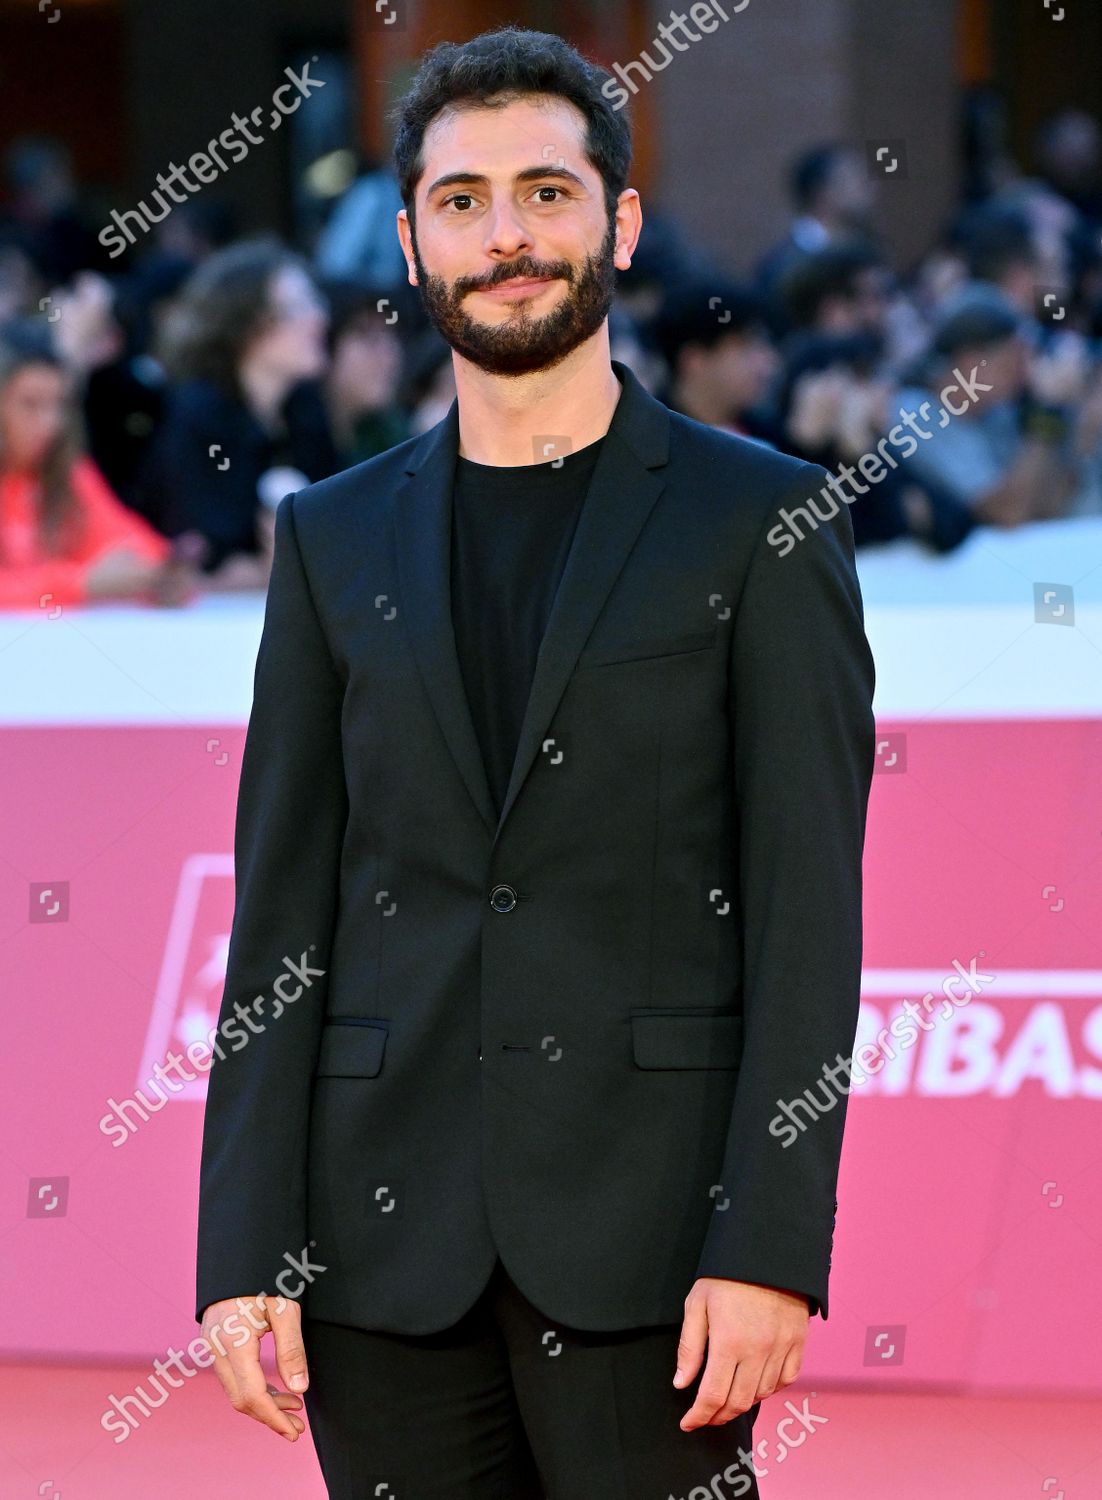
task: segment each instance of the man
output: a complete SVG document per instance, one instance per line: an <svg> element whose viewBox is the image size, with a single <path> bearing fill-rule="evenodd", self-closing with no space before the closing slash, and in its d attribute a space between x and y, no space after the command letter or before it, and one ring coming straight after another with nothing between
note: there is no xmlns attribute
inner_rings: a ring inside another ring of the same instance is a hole
<svg viewBox="0 0 1102 1500"><path fill-rule="evenodd" d="M977 523L1007 527L1066 514L1080 478L1073 439L1075 403L1081 398L1085 372L1074 338L1056 347L1052 354L1034 353L1031 325L1006 293L989 284L974 281L961 288L940 311L922 383L902 386L892 404L891 422L911 417L910 430L918 434L906 468L919 482L939 487Z"/></svg>
<svg viewBox="0 0 1102 1500"><path fill-rule="evenodd" d="M793 162L789 176L789 188L795 214L784 237L759 258L754 273L754 287L770 304L776 320L783 323L784 311L779 285L788 270L807 256L845 241L868 238L873 232L873 216L877 199L876 181L857 149L843 142L826 142L803 153Z"/></svg>
<svg viewBox="0 0 1102 1500"><path fill-rule="evenodd" d="M685 282L672 290L655 319L654 336L669 371L665 402L672 409L717 429L771 441L759 429L764 404L772 391L781 363L772 342L764 303L756 294L735 282L713 276Z"/></svg>
<svg viewBox="0 0 1102 1500"><path fill-rule="evenodd" d="M197 1307L232 1404L294 1441L302 1388L330 1496L663 1497L715 1482L732 1495L757 1495L751 1427L761 1401L796 1378L812 1305L824 1316L845 1094L797 1131L781 1109L848 1056L856 1029L861 941L861 851L873 755L872 676L846 509L781 558L765 537L780 505L796 506L822 486L824 471L667 411L608 350L607 310L642 229L626 120L601 94L605 74L552 36L509 28L429 52L398 112L399 237L431 318L453 348L458 400L429 433L283 500L242 770L236 847L237 899L221 1018L248 1028L211 1070L202 1170ZM264 1383L257 1351L270 1326L286 1393Z"/></svg>

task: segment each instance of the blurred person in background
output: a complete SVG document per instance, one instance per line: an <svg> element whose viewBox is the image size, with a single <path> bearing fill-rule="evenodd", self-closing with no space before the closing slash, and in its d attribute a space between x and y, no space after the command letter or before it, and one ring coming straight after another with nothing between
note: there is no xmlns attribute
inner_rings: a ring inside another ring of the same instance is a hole
<svg viewBox="0 0 1102 1500"><path fill-rule="evenodd" d="M799 349L802 337L822 335L842 336L861 333L884 334L894 280L881 252L867 240L851 240L793 259L778 285L789 331L783 349Z"/></svg>
<svg viewBox="0 0 1102 1500"><path fill-rule="evenodd" d="M1072 236L1070 249L1071 287L1064 326L1079 331L1097 350L1102 334L1102 239L1096 231L1088 231L1086 220L1081 220Z"/></svg>
<svg viewBox="0 0 1102 1500"><path fill-rule="evenodd" d="M1022 308L1029 314L1036 314L1056 303L1066 304L1071 282L1072 266L1072 245L1079 219L1075 208L1043 182L1035 178L1024 178L1003 190L995 202L1021 214L1028 224L1036 263L1036 281L1032 304Z"/></svg>
<svg viewBox="0 0 1102 1500"><path fill-rule="evenodd" d="M152 351L161 346L175 303L188 279L198 266L231 238L235 214L230 204L205 196L175 205L172 212L153 227L147 247L112 285L111 315L119 334L113 357L99 361L88 372L83 408L91 451L124 502L140 510L142 501L139 479L143 454L163 415L166 372Z"/></svg>
<svg viewBox="0 0 1102 1500"><path fill-rule="evenodd" d="M891 356L897 369L901 370L925 356L929 348L931 329L943 305L972 279L964 248L961 242L960 218L949 221L927 252L913 269L903 292L914 320L914 332L901 344L893 338ZM889 337L892 337L892 315L889 311Z"/></svg>
<svg viewBox="0 0 1102 1500"><path fill-rule="evenodd" d="M795 215L785 236L759 259L752 276L756 290L768 301L779 331L783 326L785 311L780 292L781 279L794 262L807 255L854 236L871 237L872 218L876 203L876 188L862 155L849 144L834 142L815 146L798 157L791 169L789 184Z"/></svg>
<svg viewBox="0 0 1102 1500"><path fill-rule="evenodd" d="M137 599L168 606L187 602L197 586L192 569L174 556L172 545L116 499L93 460L81 451L77 410L66 365L42 326L27 322L0 328L0 607L48 609L106 599Z"/></svg>
<svg viewBox="0 0 1102 1500"><path fill-rule="evenodd" d="M903 386L893 407L892 422L908 411L917 415L923 434L909 463L917 474L949 490L981 522L1002 527L1064 514L1083 477L1074 454L1078 405L1086 394L1090 371L1083 340L1065 341L1048 353L1034 353L1028 323L1015 301L994 286L976 282L965 287L942 310L921 382ZM942 392L953 386L950 410L943 411Z"/></svg>
<svg viewBox="0 0 1102 1500"><path fill-rule="evenodd" d="M1102 227L1102 127L1093 115L1075 107L1056 110L1043 121L1035 134L1033 156L1039 175L1096 230Z"/></svg>
<svg viewBox="0 0 1102 1500"><path fill-rule="evenodd" d="M1038 285L1041 279L1041 261L1036 249L1031 225L1022 208L992 199L964 212L956 222L951 236L960 253L965 275L957 293L969 284L985 283L996 289L1017 308L1023 319L1032 318L1036 311Z"/></svg>
<svg viewBox="0 0 1102 1500"><path fill-rule="evenodd" d="M777 446L778 431L769 422L762 409L782 366L772 342L764 299L751 290L725 278L710 277L673 288L655 320L653 334L669 374L662 397L670 408L721 430L768 441Z"/></svg>
<svg viewBox="0 0 1102 1500"><path fill-rule="evenodd" d="M15 235L10 230L0 230L0 325L20 316L29 315L35 310L39 278L30 257Z"/></svg>
<svg viewBox="0 0 1102 1500"><path fill-rule="evenodd" d="M114 282L103 316L108 317L115 335L107 351L87 364L83 390L83 413L92 455L123 502L141 513L143 496L139 481L147 448L163 416L167 375L149 350L192 267L188 261L160 256L148 259Z"/></svg>
<svg viewBox="0 0 1102 1500"><path fill-rule="evenodd" d="M719 273L711 260L697 249L674 218L657 206L649 204L646 231L629 266L620 275L617 283L614 306L621 313L625 314L639 327L646 325L655 317L669 287L679 282Z"/></svg>
<svg viewBox="0 0 1102 1500"><path fill-rule="evenodd" d="M184 201L152 229L151 243L126 272L112 279L109 315L117 335L109 354L89 363L82 406L92 454L122 501L144 514L141 475L146 452L164 414L167 375L152 351L160 347L177 298L192 272L229 238L234 216L225 203L204 198Z"/></svg>
<svg viewBox="0 0 1102 1500"><path fill-rule="evenodd" d="M197 532L206 543L202 566L221 589L264 588L270 571L273 509L286 493L334 473L340 465L324 403L322 378L326 370L327 308L304 259L270 235L237 243L209 257L190 277L176 303L159 352L170 380L164 416L143 464L140 485L143 510L168 537Z"/></svg>
<svg viewBox="0 0 1102 1500"><path fill-rule="evenodd" d="M900 333L900 321L892 315L905 302L913 320L918 316L911 300L900 296L881 252L866 239L849 238L793 259L777 284L789 330L781 349L785 369L777 391L774 421L781 434L777 446L833 471L872 450L881 431L894 385L889 332ZM925 487L901 466L889 472L850 506L857 548L912 534L939 552L957 546L973 525L966 510L938 487ZM909 340L927 343L924 328L911 328Z"/></svg>
<svg viewBox="0 0 1102 1500"><path fill-rule="evenodd" d="M162 262L185 262L194 268L215 252L226 247L238 238L237 225L239 216L235 205L228 199L211 196L206 189L202 195L174 205L171 213L152 226L150 234L151 247L139 260L135 269L140 275Z"/></svg>
<svg viewBox="0 0 1102 1500"><path fill-rule="evenodd" d="M882 341L875 332L860 331L843 335L817 334L803 339L798 353L789 360L778 398L777 417L786 451L823 466L845 480L847 464L853 471L865 455L876 455L881 437L888 432L896 383L882 360ZM895 461L873 471L880 476L874 482L859 478L849 481L843 491L851 496L850 511L857 549L910 536L940 553L957 547L976 525L968 508L947 487L915 471L902 454L892 454Z"/></svg>
<svg viewBox="0 0 1102 1500"><path fill-rule="evenodd" d="M64 358L81 411L89 452L117 497L132 509L141 510L136 485L139 466L162 410L164 375L157 362L141 352L137 339L126 324L134 312L127 278L106 278L95 271L82 271L67 286L54 288L44 300L57 354ZM179 268L165 291L173 291L187 268Z"/></svg>
<svg viewBox="0 0 1102 1500"><path fill-rule="evenodd" d="M652 395L656 395L665 381L665 369L661 356L642 335L642 331L632 316L615 299L609 311L608 321L611 358L625 364Z"/></svg>
<svg viewBox="0 0 1102 1500"><path fill-rule="evenodd" d="M403 324L394 296L345 279L328 279L321 284L330 312L328 335L328 371L325 386L328 411L341 468L355 465L405 440L411 435L408 415L399 400L404 350L398 330Z"/></svg>
<svg viewBox="0 0 1102 1500"><path fill-rule="evenodd" d="M403 401L410 413L410 436L422 434L443 419L456 397L456 388L451 348L434 327L430 326L414 337L409 347L403 389Z"/></svg>
<svg viewBox="0 0 1102 1500"><path fill-rule="evenodd" d="M65 283L83 269L107 270L111 263L79 201L69 151L62 142L43 136L23 136L9 144L3 164L6 202L0 209L0 232L22 246L43 279L51 283Z"/></svg>
<svg viewBox="0 0 1102 1500"><path fill-rule="evenodd" d="M314 264L322 277L352 279L388 292L401 287L405 281L406 266L394 230L395 215L403 206L396 178L388 168L364 156L361 165L361 173L338 200L318 239L314 253Z"/></svg>

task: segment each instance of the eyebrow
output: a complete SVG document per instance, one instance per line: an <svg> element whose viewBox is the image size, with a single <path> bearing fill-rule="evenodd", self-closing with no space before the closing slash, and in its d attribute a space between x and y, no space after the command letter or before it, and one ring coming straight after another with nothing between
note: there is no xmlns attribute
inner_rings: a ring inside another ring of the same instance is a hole
<svg viewBox="0 0 1102 1500"><path fill-rule="evenodd" d="M566 168L544 164L524 169L515 174L515 181L521 183L552 178L570 182L585 190L587 184L575 173ZM456 171L437 178L426 191L426 198L431 197L442 188L455 185L488 185L490 179L483 174L465 171Z"/></svg>

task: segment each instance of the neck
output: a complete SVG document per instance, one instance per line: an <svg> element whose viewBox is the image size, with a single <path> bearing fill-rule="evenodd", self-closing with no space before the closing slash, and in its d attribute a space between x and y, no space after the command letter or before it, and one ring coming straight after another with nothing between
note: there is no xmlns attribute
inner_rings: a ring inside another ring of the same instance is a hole
<svg viewBox="0 0 1102 1500"><path fill-rule="evenodd" d="M554 453L575 452L605 435L623 388L611 366L606 325L599 333L554 367L517 377L502 377L485 372L458 355L453 355L458 402L460 456L476 462L498 466L519 466L541 462L546 456L546 443L555 442Z"/></svg>
<svg viewBox="0 0 1102 1500"><path fill-rule="evenodd" d="M258 420L264 425L270 425L275 421L292 383L283 373L264 366L244 361L238 369L239 382L247 404Z"/></svg>

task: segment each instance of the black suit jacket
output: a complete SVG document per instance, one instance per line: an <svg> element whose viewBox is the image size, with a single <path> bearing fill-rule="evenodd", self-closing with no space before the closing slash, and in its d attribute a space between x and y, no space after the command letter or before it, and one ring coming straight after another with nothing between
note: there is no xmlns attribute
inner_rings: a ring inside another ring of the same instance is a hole
<svg viewBox="0 0 1102 1500"><path fill-rule="evenodd" d="M276 545L242 768L236 827L236 904L203 1139L196 1317L211 1300L269 1292L301 1297L312 1315L366 1328L415 1334L447 1327L477 1299L499 1251L514 1281L551 1320L595 1331L677 1322L696 1276L730 1277L804 1291L825 1317L845 1096L787 1147L772 1123L781 1103L820 1083L823 1066L852 1051L860 992L862 844L874 750L873 675L846 507L783 556L766 538L780 504L797 505L820 490L826 471L668 411L617 361L622 389L547 625L504 807L496 818L461 680L448 604L451 485L458 438L457 406L430 432L284 499L277 512Z"/></svg>

